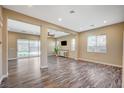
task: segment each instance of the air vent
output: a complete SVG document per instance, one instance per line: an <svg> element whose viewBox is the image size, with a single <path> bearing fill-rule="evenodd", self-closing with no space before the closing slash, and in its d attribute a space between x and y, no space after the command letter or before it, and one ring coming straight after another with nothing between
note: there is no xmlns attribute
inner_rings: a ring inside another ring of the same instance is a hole
<svg viewBox="0 0 124 93"><path fill-rule="evenodd" d="M71 10L70 13L71 14L75 13L75 11L73 10Z"/></svg>

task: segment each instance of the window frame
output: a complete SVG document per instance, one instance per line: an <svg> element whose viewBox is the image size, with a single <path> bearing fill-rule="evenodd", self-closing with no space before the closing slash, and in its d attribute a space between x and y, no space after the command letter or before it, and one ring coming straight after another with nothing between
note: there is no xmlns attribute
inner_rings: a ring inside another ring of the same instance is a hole
<svg viewBox="0 0 124 93"><path fill-rule="evenodd" d="M71 41L71 51L76 51L76 38L72 38ZM73 41L74 39L74 43Z"/></svg>
<svg viewBox="0 0 124 93"><path fill-rule="evenodd" d="M91 36L88 36L87 41L87 51L87 52L92 53L104 53L102 54L107 53L107 35L105 34L101 34L99 35L91 35L94 36L95 36L96 40L95 39L96 45L94 46L94 48L95 46L94 51L89 51L89 49L88 47L91 47L89 46L88 45L88 41L89 43L88 38L91 37ZM97 51L99 50L98 47L98 37L100 37L101 36L105 36L105 44L104 48L105 46L105 51Z"/></svg>

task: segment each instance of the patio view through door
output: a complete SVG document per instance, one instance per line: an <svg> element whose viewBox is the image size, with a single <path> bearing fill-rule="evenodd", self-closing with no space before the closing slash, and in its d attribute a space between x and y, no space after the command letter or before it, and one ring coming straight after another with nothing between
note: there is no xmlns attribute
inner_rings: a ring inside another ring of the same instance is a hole
<svg viewBox="0 0 124 93"><path fill-rule="evenodd" d="M17 39L17 54L18 58L31 57L36 57L40 55L40 44L39 40L33 40L21 39Z"/></svg>

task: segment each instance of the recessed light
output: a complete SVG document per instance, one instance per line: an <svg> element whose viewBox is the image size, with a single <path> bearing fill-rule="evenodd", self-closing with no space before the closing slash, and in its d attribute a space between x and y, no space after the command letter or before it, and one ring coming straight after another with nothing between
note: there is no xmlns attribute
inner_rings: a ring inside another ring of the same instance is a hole
<svg viewBox="0 0 124 93"><path fill-rule="evenodd" d="M62 18L58 18L58 21L61 22L62 20Z"/></svg>
<svg viewBox="0 0 124 93"><path fill-rule="evenodd" d="M82 27L78 28L81 30L82 30Z"/></svg>
<svg viewBox="0 0 124 93"><path fill-rule="evenodd" d="M106 19L105 21L104 19L104 23L107 23Z"/></svg>

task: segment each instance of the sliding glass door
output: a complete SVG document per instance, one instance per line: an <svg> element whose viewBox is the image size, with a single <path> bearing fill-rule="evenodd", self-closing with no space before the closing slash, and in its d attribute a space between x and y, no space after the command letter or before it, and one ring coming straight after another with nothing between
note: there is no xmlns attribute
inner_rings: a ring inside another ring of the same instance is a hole
<svg viewBox="0 0 124 93"><path fill-rule="evenodd" d="M22 39L18 39L17 42L17 54L18 58L30 57L39 56L40 52L40 44L38 40L30 40Z"/></svg>
<svg viewBox="0 0 124 93"><path fill-rule="evenodd" d="M17 56L20 57L28 57L29 55L29 44L28 46L29 42L30 41L22 39L18 39L17 42Z"/></svg>
<svg viewBox="0 0 124 93"><path fill-rule="evenodd" d="M30 56L38 56L39 54L39 41L33 40L31 40L29 45L30 51Z"/></svg>

